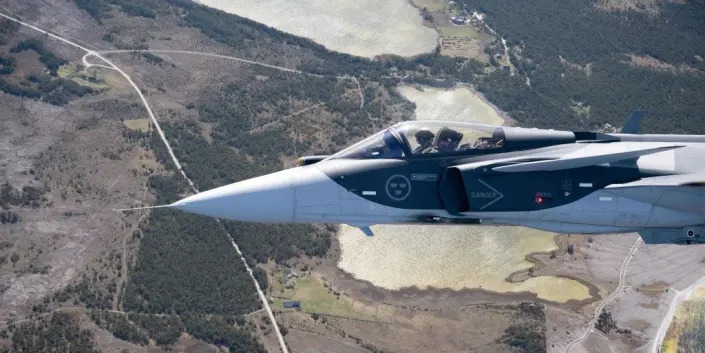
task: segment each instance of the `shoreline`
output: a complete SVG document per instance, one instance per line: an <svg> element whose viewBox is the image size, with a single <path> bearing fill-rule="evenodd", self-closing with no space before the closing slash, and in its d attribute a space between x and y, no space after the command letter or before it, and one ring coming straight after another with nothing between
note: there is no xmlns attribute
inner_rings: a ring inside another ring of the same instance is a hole
<svg viewBox="0 0 705 353"><path fill-rule="evenodd" d="M332 240L331 247L323 265L328 271L324 270L323 277L330 286L338 291L356 299L380 303L384 305L397 307L410 306L432 309L466 306L510 304L526 301L539 302L546 305L551 305L578 312L583 308L602 299L599 293L599 288L586 280L575 276L564 274L556 274L544 275L574 280L588 287L590 297L582 300L570 299L564 302L553 301L539 298L537 293L527 291L509 292L501 292L489 290L482 288L465 288L459 289L441 288L430 286L423 288L414 286L391 289L380 287L368 280L360 279L338 267L342 251L338 238L340 229ZM524 258L532 264L531 268L542 267L537 270L545 268L546 264L535 256L551 253L542 251L527 254ZM528 272L529 268L511 273L505 280L519 273Z"/></svg>
<svg viewBox="0 0 705 353"><path fill-rule="evenodd" d="M599 293L600 289L592 283L582 278L568 274L543 274L535 276L549 276L568 279L576 281L587 287L590 297L582 300L577 300L573 299L566 302L567 303L573 301L579 304L580 307L586 306L599 301L603 299ZM525 274L528 278L532 277L528 275L530 270L535 272L540 271L547 267L546 263L538 257L539 255L550 256L551 252L547 252L533 252L526 255L525 260L533 264L531 267L523 270L519 270L512 273L505 278L506 281L512 283L518 283L526 281L524 280L514 278ZM559 235L554 235L554 243L556 238ZM559 248L558 250L564 250L556 243Z"/></svg>

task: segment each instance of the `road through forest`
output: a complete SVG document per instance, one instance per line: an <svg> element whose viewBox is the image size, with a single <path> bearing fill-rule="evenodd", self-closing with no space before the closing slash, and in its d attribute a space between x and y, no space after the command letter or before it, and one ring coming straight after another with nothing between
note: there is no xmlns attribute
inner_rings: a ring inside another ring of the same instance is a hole
<svg viewBox="0 0 705 353"><path fill-rule="evenodd" d="M148 113L149 116L162 141L165 145L171 158L177 169L182 175L191 187L193 191L197 193L198 189L186 174L174 153L153 112L146 98L139 88L129 76L119 67L96 51L89 49L63 37L49 32L38 27L20 20L0 11L0 16L41 33L86 52L82 59L86 68L93 66L114 70L121 74L130 84L138 95ZM278 339L281 351L284 353L288 353L288 349L285 343L277 322L265 296L253 274L253 271L247 263L242 252L230 234L226 232L230 240L232 245L238 254L253 282L263 305L268 314L270 320ZM108 65L98 64L93 64L87 61L89 57L96 57ZM262 63L259 64L276 69L283 69L284 71L295 72L290 69L278 67ZM257 63L249 60L243 62Z"/></svg>

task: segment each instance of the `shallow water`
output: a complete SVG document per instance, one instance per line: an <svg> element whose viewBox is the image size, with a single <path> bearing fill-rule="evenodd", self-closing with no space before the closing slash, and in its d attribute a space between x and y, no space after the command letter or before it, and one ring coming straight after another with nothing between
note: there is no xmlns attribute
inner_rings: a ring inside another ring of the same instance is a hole
<svg viewBox="0 0 705 353"><path fill-rule="evenodd" d="M250 19L291 34L309 38L329 49L358 56L371 57L382 54L394 54L404 56L412 56L430 52L436 48L439 35L434 29L424 26L420 12L406 0L387 0L383 1L367 0L348 1L342 0L197 0L199 3Z"/></svg>
<svg viewBox="0 0 705 353"><path fill-rule="evenodd" d="M529 268L533 265L524 259L526 255L533 252L551 251L557 248L552 234L518 227L501 227L398 225L378 225L372 227L375 237L365 237L358 228L342 226L339 239L342 252L338 267L359 279L369 281L378 286L391 290L414 286L424 289L428 287L459 289L468 288L479 288L499 292L533 292L543 299L559 302L575 299L579 300L589 298L589 289L578 281L548 276L535 277L521 283L511 283L504 280L513 272Z"/></svg>
<svg viewBox="0 0 705 353"><path fill-rule="evenodd" d="M577 281L553 276L534 277L520 283L510 283L505 280L511 273L531 267L531 263L524 259L527 254L557 249L552 233L543 232L520 227L392 225L378 225L372 227L375 237L365 237L358 228L342 226L339 236L341 255L338 267L357 278L387 289L396 289L415 286L421 288L435 287L456 289L477 288L498 292L519 292L526 291L537 294L539 298L559 302L565 302L572 299L579 300L590 298L589 288ZM451 90L402 86L397 89L402 95L417 105L416 119L441 119L501 125L504 121L498 112L470 90L464 87Z"/></svg>

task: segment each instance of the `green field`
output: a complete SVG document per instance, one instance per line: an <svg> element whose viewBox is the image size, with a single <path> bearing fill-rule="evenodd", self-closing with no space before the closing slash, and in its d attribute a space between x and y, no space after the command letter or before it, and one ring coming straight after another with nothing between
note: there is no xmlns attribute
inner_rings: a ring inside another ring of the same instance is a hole
<svg viewBox="0 0 705 353"><path fill-rule="evenodd" d="M143 119L134 119L124 120L123 123L125 126L127 128L134 131L149 132L150 126L149 121L150 120L145 118Z"/></svg>
<svg viewBox="0 0 705 353"><path fill-rule="evenodd" d="M295 288L286 290L281 295L277 288L282 288L273 285L274 294L279 296L275 300L275 307L283 309L283 301L295 300L301 302L301 310L308 313L314 313L339 316L358 319L371 320L375 320L374 316L364 312L362 304L356 308L350 300L341 296L337 296L331 291L323 285L321 281L310 276L304 276L296 282Z"/></svg>
<svg viewBox="0 0 705 353"><path fill-rule="evenodd" d="M96 77L96 76L89 74L85 71L78 71L73 67L66 65L59 68L58 73L59 76L66 79L69 79L83 86L86 86L95 89L106 89L110 87L104 80Z"/></svg>

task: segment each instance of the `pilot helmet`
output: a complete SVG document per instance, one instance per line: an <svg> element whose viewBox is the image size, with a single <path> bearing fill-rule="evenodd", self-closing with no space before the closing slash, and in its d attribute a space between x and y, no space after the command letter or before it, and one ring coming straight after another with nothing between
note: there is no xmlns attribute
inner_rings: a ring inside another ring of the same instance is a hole
<svg viewBox="0 0 705 353"><path fill-rule="evenodd" d="M414 133L414 135L418 144L422 146L429 145L430 145L434 137L434 134L427 128L422 128L420 129Z"/></svg>
<svg viewBox="0 0 705 353"><path fill-rule="evenodd" d="M438 138L436 143L439 150L452 151L456 149L462 139L463 134L456 131L447 127L445 127L438 132Z"/></svg>

